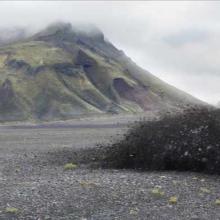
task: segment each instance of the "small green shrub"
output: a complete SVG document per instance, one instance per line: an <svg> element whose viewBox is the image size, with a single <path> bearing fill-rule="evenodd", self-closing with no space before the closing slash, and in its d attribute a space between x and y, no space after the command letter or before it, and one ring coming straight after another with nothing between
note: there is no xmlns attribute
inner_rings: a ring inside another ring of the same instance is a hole
<svg viewBox="0 0 220 220"><path fill-rule="evenodd" d="M77 165L72 163L68 163L64 165L64 170L72 170L78 167L77 166Z"/></svg>
<svg viewBox="0 0 220 220"><path fill-rule="evenodd" d="M216 199L215 202L216 205L220 206L220 199Z"/></svg>
<svg viewBox="0 0 220 220"><path fill-rule="evenodd" d="M200 187L200 191L203 193L208 193L206 194L211 193L211 189L210 191L209 189L204 187Z"/></svg>
<svg viewBox="0 0 220 220"><path fill-rule="evenodd" d="M179 199L175 196L173 196L169 198L169 203L172 204L176 204L178 200Z"/></svg>
<svg viewBox="0 0 220 220"><path fill-rule="evenodd" d="M156 197L161 197L165 195L165 193L161 190L163 189L158 188L154 188L151 190L151 194Z"/></svg>
<svg viewBox="0 0 220 220"><path fill-rule="evenodd" d="M5 210L6 213L11 214L16 214L20 211L16 208L14 207L7 207Z"/></svg>

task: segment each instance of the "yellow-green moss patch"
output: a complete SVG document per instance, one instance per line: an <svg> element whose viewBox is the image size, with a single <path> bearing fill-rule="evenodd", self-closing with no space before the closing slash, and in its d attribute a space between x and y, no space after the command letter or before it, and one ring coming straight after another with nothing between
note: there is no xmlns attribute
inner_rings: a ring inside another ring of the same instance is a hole
<svg viewBox="0 0 220 220"><path fill-rule="evenodd" d="M64 170L72 170L77 168L77 165L72 163L68 163L64 165Z"/></svg>

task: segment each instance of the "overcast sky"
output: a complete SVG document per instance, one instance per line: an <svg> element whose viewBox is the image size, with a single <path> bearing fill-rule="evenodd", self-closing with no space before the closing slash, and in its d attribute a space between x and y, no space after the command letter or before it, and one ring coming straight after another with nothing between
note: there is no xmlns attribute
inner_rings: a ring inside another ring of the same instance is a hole
<svg viewBox="0 0 220 220"><path fill-rule="evenodd" d="M181 1L148 1L150 2L124 1L78 1L22 1L0 1L0 26L4 27L25 26L38 29L52 22L60 20L72 22L92 23L98 26L104 33L107 38L120 49L121 49L138 64L167 82L209 103L216 104L220 99L220 2L214 1L191 1L187 2Z"/></svg>

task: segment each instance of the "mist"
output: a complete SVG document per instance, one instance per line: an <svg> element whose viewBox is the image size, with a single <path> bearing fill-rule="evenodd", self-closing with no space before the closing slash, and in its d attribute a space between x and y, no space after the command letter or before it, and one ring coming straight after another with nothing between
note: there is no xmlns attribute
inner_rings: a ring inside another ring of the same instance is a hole
<svg viewBox="0 0 220 220"><path fill-rule="evenodd" d="M13 1L11 2L0 2L0 30L7 29L12 30L17 27L27 30L29 35L40 30L49 24L57 21L70 22L74 24L93 24L102 30L106 38L112 42L115 46L121 49L139 65L165 81L193 95L198 98L215 105L220 99L220 64L219 60L220 46L219 42L220 30L219 18L220 2L202 1L191 2L183 1L176 2L172 1L139 2L113 1L105 2L101 1Z"/></svg>

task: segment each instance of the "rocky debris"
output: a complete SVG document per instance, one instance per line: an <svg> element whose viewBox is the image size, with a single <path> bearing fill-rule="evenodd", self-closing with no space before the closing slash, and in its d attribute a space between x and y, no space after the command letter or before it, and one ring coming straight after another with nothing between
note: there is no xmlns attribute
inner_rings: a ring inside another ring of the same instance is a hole
<svg viewBox="0 0 220 220"><path fill-rule="evenodd" d="M1 122L6 120L9 121L13 121L17 117L23 118L23 112L21 108L20 107L20 101L17 97L14 91L14 89L12 83L9 79L6 79L2 84L0 87L0 120Z"/></svg>
<svg viewBox="0 0 220 220"><path fill-rule="evenodd" d="M81 70L80 68L76 68L76 66L70 63L57 63L53 65L53 68L56 72L61 73L68 76L74 76L78 74Z"/></svg>
<svg viewBox="0 0 220 220"><path fill-rule="evenodd" d="M160 120L147 122L143 121L138 122L125 136L122 140L115 143L107 148L106 157L103 161L103 167L124 168L134 169L155 170L177 170L186 171L186 170L220 174L220 110L210 110L205 108L203 109L193 109L185 111L183 114L172 116L167 115Z"/></svg>
<svg viewBox="0 0 220 220"><path fill-rule="evenodd" d="M5 64L11 68L17 70L15 71L22 70L23 70L25 74L30 75L34 75L44 70L46 67L42 65L41 66L33 67L24 61L22 60L11 59L13 60L10 60Z"/></svg>
<svg viewBox="0 0 220 220"><path fill-rule="evenodd" d="M129 85L124 78L115 78L113 81L113 86L119 95L121 97L132 102L136 103L145 111L156 109L156 107L160 101L159 99L155 101L155 97L154 100L153 100L151 96L152 95L150 91L148 91L148 88L141 85Z"/></svg>
<svg viewBox="0 0 220 220"><path fill-rule="evenodd" d="M12 68L16 69L20 69L24 67L28 67L27 66L29 67L29 65L25 62L23 60L19 60L12 59L11 61L10 59L7 63L7 65L11 67Z"/></svg>
<svg viewBox="0 0 220 220"><path fill-rule="evenodd" d="M13 98L14 94L11 81L8 79L6 79L3 83L0 88L0 101L2 105L6 105L8 103L12 96Z"/></svg>

